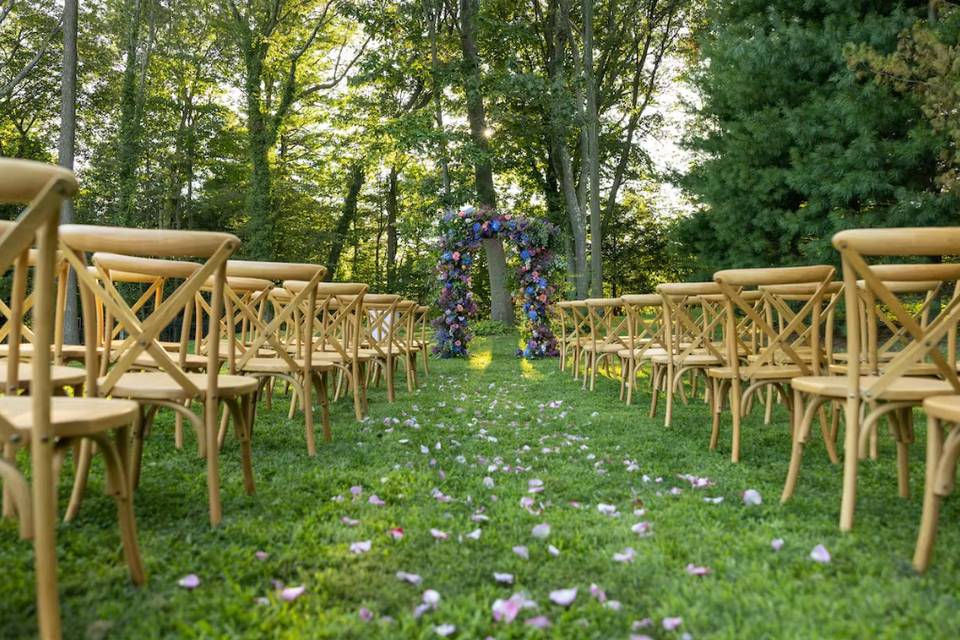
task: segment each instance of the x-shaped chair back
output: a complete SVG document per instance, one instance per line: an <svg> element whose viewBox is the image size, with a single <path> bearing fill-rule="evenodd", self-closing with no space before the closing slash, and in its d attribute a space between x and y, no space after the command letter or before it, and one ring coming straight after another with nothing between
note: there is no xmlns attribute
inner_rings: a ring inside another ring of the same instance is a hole
<svg viewBox="0 0 960 640"><path fill-rule="evenodd" d="M702 353L710 355L722 362L726 359L724 354L717 346L724 315L715 302L710 301L709 297L721 293L720 286L712 282L695 282L693 283L670 283L658 285L657 291L662 297L664 332L668 352L672 358L681 360L695 353Z"/></svg>
<svg viewBox="0 0 960 640"><path fill-rule="evenodd" d="M33 344L33 332L29 324L25 320L26 316L30 313L36 301L36 292L33 290L28 292L22 303L18 319L14 322L14 311L4 300L0 300L0 323L0 344L8 339L15 323L19 326L19 332L20 344ZM54 332L54 344L55 360L61 362L60 352L62 348L65 306L66 286L67 282L66 277L69 267L58 250L56 258L57 287L56 292L56 310ZM35 269L38 253L34 248L28 251L27 265ZM33 355L20 352L22 356Z"/></svg>
<svg viewBox="0 0 960 640"><path fill-rule="evenodd" d="M957 374L954 355L957 323L960 318L960 299L956 285L949 301L925 327L909 312L888 283L893 282L935 280L956 282L960 277L960 264L942 264L914 265L909 274L890 265L870 265L865 258L884 256L925 256L946 257L960 254L960 228L867 229L842 231L834 236L833 244L841 252L847 310L857 308L859 290L885 305L912 342L904 346L871 384L861 386L860 337L862 328L856 314L847 313L847 322L849 361L847 371L849 389L848 397L869 401L877 397L898 379L928 358L935 364L937 373L960 394L960 379ZM945 355L941 349L946 338L949 353ZM862 287L858 286L857 280L862 280Z"/></svg>
<svg viewBox="0 0 960 640"><path fill-rule="evenodd" d="M650 348L666 348L663 334L662 311L662 297L657 294L642 294L640 295L625 295L621 298L627 319L627 348L636 353L635 357L640 356Z"/></svg>
<svg viewBox="0 0 960 640"><path fill-rule="evenodd" d="M751 379L757 376L763 368L784 362L777 356L783 356L787 364L798 367L801 375L819 375L821 366L821 315L824 300L835 275L835 269L828 265L794 267L726 270L715 273L714 278L723 293L726 312L727 360L735 375ZM744 314L765 339L759 343L759 350L741 371L738 352L737 333L735 325L737 312ZM771 314L763 314L757 309L757 304L746 299L745 290L757 291L759 286L759 296ZM802 296L796 291L784 293L776 287L786 285L813 285L809 296ZM798 350L801 345L809 346L812 358L805 358ZM773 314L783 319L784 324L775 328L770 319ZM799 311L790 307L791 298L801 297Z"/></svg>
<svg viewBox="0 0 960 640"><path fill-rule="evenodd" d="M230 308L238 313L231 326L235 328L236 322L245 322L249 328L250 342L241 346L242 352L238 357L232 356L232 370L240 370L265 347L272 348L278 358L283 359L292 372L301 369L294 356L300 354L306 355L317 307L316 288L326 273L326 269L318 265L286 263L231 260L227 266L227 272L241 284L247 285L246 290L238 292L227 285L225 291ZM289 281L304 281L305 286L294 294L285 286L273 296L272 282ZM291 354L282 332L285 327L289 328L297 342L296 352ZM274 305L275 313L268 322L265 318L265 303L269 298ZM306 334L301 334L297 329L301 312L308 325ZM237 350L237 342L231 334L231 351ZM255 292L251 286L255 280L261 285Z"/></svg>
<svg viewBox="0 0 960 640"><path fill-rule="evenodd" d="M194 262L148 258L101 252L92 255L92 272L88 268L88 273L95 274L98 280L107 279L113 289L124 299L117 285L121 283L146 285L134 302L128 306L129 310L141 323L158 311L163 303L167 282L188 279L201 266ZM110 364L126 351L131 340L128 332L118 348L114 349L114 341L120 339L126 327L100 300L96 305L101 313L97 313L99 345L102 349L100 364L100 374L105 375ZM181 309L176 310L167 323L161 328L160 333L173 323L179 315L183 317L180 335L182 347L178 364L182 369L186 350L186 340L189 335L191 301L188 300Z"/></svg>
<svg viewBox="0 0 960 640"><path fill-rule="evenodd" d="M359 345L362 332L362 312L364 297L368 287L365 283L320 283L315 285L317 299L315 311L314 329L311 335L310 347L313 352L334 353L339 357L340 362L334 362L335 366L349 368L358 358ZM304 290L310 283L302 281L284 281L284 288L295 296ZM303 313L304 318L308 312L305 307Z"/></svg>
<svg viewBox="0 0 960 640"><path fill-rule="evenodd" d="M415 301L406 300L402 300L397 304L395 316L392 322L393 326L393 348L398 351L406 350L411 353L415 348L414 342L416 338L415 327L416 314L418 306Z"/></svg>
<svg viewBox="0 0 960 640"><path fill-rule="evenodd" d="M628 316L622 312L623 308L622 298L592 298L586 300L589 331L589 343L594 351L610 348L622 349L627 347L622 338L628 334Z"/></svg>
<svg viewBox="0 0 960 640"><path fill-rule="evenodd" d="M819 283L799 283L797 284L762 285L757 288L763 295L763 303L765 315L770 326L775 326L782 332L797 314L796 307L800 307L810 299L819 287ZM827 285L823 292L823 307L819 314L822 349L821 361L827 363L833 362L833 346L836 312L843 297L843 282L835 281ZM814 327L801 319L794 341L799 346L809 345ZM788 357L781 353L775 357L778 362L789 361ZM774 299L784 304L777 305L770 303Z"/></svg>
<svg viewBox="0 0 960 640"><path fill-rule="evenodd" d="M928 327L933 306L940 298L948 283L960 277L960 267L950 264L933 265L923 264L885 264L873 266L873 271L884 283L887 290L897 298L914 321L924 330ZM897 351L908 345L912 340L906 328L886 307L861 279L857 283L860 302L859 310L862 329L860 337L862 359L871 373L878 374L882 364L895 357ZM948 341L955 346L956 330L948 331ZM880 343L880 333L883 328L891 334ZM948 360L955 362L954 352L948 349ZM939 279L931 279L935 274Z"/></svg>
<svg viewBox="0 0 960 640"><path fill-rule="evenodd" d="M376 352L377 356L381 358L386 358L393 355L395 323L397 307L401 301L400 296L392 294L366 294L363 300L363 338L368 348Z"/></svg>
<svg viewBox="0 0 960 640"><path fill-rule="evenodd" d="M215 399L219 366L219 332L227 258L239 247L239 240L231 234L210 232L146 230L80 225L63 225L61 229L61 249L77 275L83 303L85 325L89 327L91 339L94 331L94 302L102 304L106 313L116 320L127 336L116 350L114 366L101 380L92 380L91 392L107 396L122 376L131 370L137 357L145 352L152 356L158 368L169 376L188 396L197 397L201 392L158 341L161 331L186 308L200 289L212 278L213 285L210 330L213 347L208 349L208 366L207 395ZM142 322L116 288L103 264L114 264L106 254L143 258L145 253L166 258L199 258L205 260L202 264L162 260L156 264L158 270L169 269L164 276L182 281ZM84 258L86 252L96 254L93 264L99 276L95 277L87 268ZM104 336L109 339L111 328Z"/></svg>

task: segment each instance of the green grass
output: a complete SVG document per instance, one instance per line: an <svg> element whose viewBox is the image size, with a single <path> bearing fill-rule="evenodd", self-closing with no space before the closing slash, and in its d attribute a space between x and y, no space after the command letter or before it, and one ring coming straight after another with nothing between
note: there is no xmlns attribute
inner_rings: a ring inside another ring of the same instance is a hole
<svg viewBox="0 0 960 640"><path fill-rule="evenodd" d="M243 494L236 442L229 441L223 453L224 521L216 530L208 527L203 466L192 448L175 451L169 428L157 428L147 443L142 483L136 495L136 511L149 583L139 590L130 586L120 552L112 502L102 494L99 467L78 520L59 529L60 584L65 633L68 637L431 638L436 624L454 624L459 638L628 638L634 621L651 618L655 625L635 632L660 638L703 637L959 637L960 582L958 500L946 500L934 567L921 578L910 567L921 502L897 498L893 444L884 435L879 461L862 463L856 528L850 535L838 532L840 469L829 464L821 443L809 446L796 498L785 507L777 504L790 452L784 411L766 428L756 415L746 422L742 464L729 463L729 427L724 430L720 451L708 451L709 413L701 402L678 406L672 429L648 417L646 389L631 408L617 401L617 383L604 378L593 393L584 391L552 361L528 363L513 358L515 336L476 340L472 361L433 361L431 375L416 393L399 392L396 404L388 404L382 389L371 392L369 422L355 423L349 403L340 402L333 411L334 437L312 460L306 456L301 417L287 421L284 401L259 416L254 437L255 497ZM14 523L0 523L0 637L29 637L35 633L31 545L18 540ZM508 625L491 621L492 602L522 590L540 605ZM519 505L534 477L544 482L542 516L531 515ZM912 489L922 491L923 429L912 452ZM440 592L439 608L416 620L412 614L425 589ZM577 602L565 609L549 602L550 590L577 586ZM279 602L272 581L307 587L295 603ZM590 597L592 582L623 607L612 611ZM828 547L834 561L822 566L807 557L818 542ZM677 474L708 476L715 486L695 490ZM744 507L740 494L749 487L762 492L763 505ZM541 613L554 623L548 631L526 627L522 621ZM203 582L194 592L176 586L178 579L195 572ZM654 535L641 539L629 529L641 519L652 522ZM611 556L629 546L637 551L632 564L615 563ZM534 539L530 529L543 521L553 528L547 541ZM397 570L422 575L420 588L395 579ZM660 620L670 615L684 618L678 631L663 631ZM695 578L684 571L688 562L711 568L710 575ZM597 503L615 504L623 515L616 519L598 513ZM515 574L515 586L496 585L493 571ZM368 554L351 554L350 542L373 540ZM493 463L524 467L520 473L486 470ZM450 539L439 543L430 536L431 527L450 533ZM403 527L406 537L396 542L386 534L391 527ZM529 546L529 561L510 551L516 544ZM430 495L434 487L454 499L444 504ZM372 492L387 502L382 508L366 503ZM476 524L470 516L481 508L490 521ZM364 486L362 499L351 500L352 485ZM364 623L358 613L364 606L376 615ZM344 515L361 521L351 529L340 522ZM480 540L457 538L480 527ZM786 541L781 552L771 550L772 538ZM635 460L640 470L629 472L624 460ZM264 562L254 558L257 549L271 554ZM706 497L724 496L721 504L704 503ZM560 549L558 558L547 554L548 543ZM481 482L488 475L496 481L492 491ZM648 513L640 519L631 513L642 506ZM644 483L644 474L664 481Z"/></svg>

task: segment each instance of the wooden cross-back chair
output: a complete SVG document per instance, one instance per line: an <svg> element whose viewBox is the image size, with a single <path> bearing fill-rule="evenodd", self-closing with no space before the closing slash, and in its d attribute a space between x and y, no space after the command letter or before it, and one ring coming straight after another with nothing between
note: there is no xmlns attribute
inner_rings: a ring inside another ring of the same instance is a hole
<svg viewBox="0 0 960 640"><path fill-rule="evenodd" d="M575 331L572 325L572 312L570 308L572 303L569 301L562 301L554 305L559 331L559 367L561 371L565 371L567 366L567 353L575 348L573 338Z"/></svg>
<svg viewBox="0 0 960 640"><path fill-rule="evenodd" d="M401 300L397 306L392 328L392 347L403 360L405 375L408 391L412 392L418 387L416 360L419 349L416 344L416 334L415 330L416 312L418 305L415 301L407 300Z"/></svg>
<svg viewBox="0 0 960 640"><path fill-rule="evenodd" d="M368 287L361 283L319 283L317 287L317 300L312 332L308 332L304 321L302 333L310 336L310 340L304 342L304 349L312 348L312 360L316 366L314 380L324 406L324 430L326 440L330 439L329 413L327 408L328 374L335 371L338 376L338 392L340 381L350 389L354 400L355 419L361 421L366 414L366 393L363 381L367 359L360 351L360 345L363 300ZM302 282L285 282L286 288L292 292L298 292L307 284ZM335 393L334 400L339 399L339 395ZM301 315L306 316L307 310Z"/></svg>
<svg viewBox="0 0 960 640"><path fill-rule="evenodd" d="M642 365L654 355L667 353L663 336L662 315L662 297L657 294L641 294L621 296L627 319L627 334L624 348L616 353L622 362L621 397L629 406L632 402L632 396Z"/></svg>
<svg viewBox="0 0 960 640"><path fill-rule="evenodd" d="M840 523L841 530L849 530L853 526L858 460L879 420L886 416L896 441L899 495L908 496L908 445L913 439L912 409L931 397L960 392L954 354L943 354L944 344L955 345L956 326L960 313L960 300L956 283L960 276L960 264L901 265L869 265L867 258L911 256L943 257L960 254L960 229L954 228L848 230L837 234L832 239L842 258L847 329L847 360L845 376L805 376L792 379L795 409L793 453L781 501L789 500L796 487L804 443L808 440L813 413L824 401L845 401L844 465ZM861 335L866 329L862 324L869 315L855 313L864 293L880 302L906 331L910 341L876 372L865 370L864 362L877 362L871 357L861 358ZM955 282L950 299L924 328L887 283L909 281L941 280ZM939 378L910 374L924 363L932 363ZM804 399L807 403L806 410L799 410Z"/></svg>
<svg viewBox="0 0 960 640"><path fill-rule="evenodd" d="M23 538L33 538L39 636L48 640L61 637L56 553L57 499L56 491L58 460L77 440L93 440L103 453L110 491L116 502L123 549L133 582L141 585L147 580L138 546L129 477L127 450L130 426L139 418L135 402L95 398L55 397L50 372L56 302L55 279L59 216L62 202L76 193L77 185L72 172L62 168L29 161L0 159L0 203L29 204L15 222L0 222L0 273L14 267L11 307L20 318L27 292L28 252L35 243L37 248L33 286L32 330L34 348L30 397L10 393L0 398L0 442L15 447L29 446L31 460L29 482L10 459L0 459L0 478L12 496ZM11 326L11 358L16 362L21 322ZM17 367L8 367L6 389L19 389ZM87 392L95 387L96 369L86 368ZM85 350L91 361L95 359L95 343L89 342Z"/></svg>
<svg viewBox="0 0 960 640"><path fill-rule="evenodd" d="M386 380L388 402L395 402L394 361L397 356L393 342L393 332L397 306L401 301L400 296L393 294L366 294L363 301L361 348L360 354L369 360L367 376L374 384L378 383L381 376Z"/></svg>
<svg viewBox="0 0 960 640"><path fill-rule="evenodd" d="M835 274L835 269L828 265L798 267L743 269L719 271L714 276L714 281L720 286L725 312L725 328L726 366L709 368L707 373L712 383L713 415L710 448L716 449L724 396L728 397L732 415L731 462L740 462L742 420L752 395L763 387L773 387L781 394L789 409L791 400L785 385L794 377L804 375L818 375L828 366L822 343L821 318ZM738 316L743 316L749 328L746 341L738 326ZM831 460L837 460L832 445L827 437ZM801 293L796 287L807 287L809 291Z"/></svg>
<svg viewBox="0 0 960 640"><path fill-rule="evenodd" d="M55 364L60 365L66 359L82 361L85 353L83 345L63 345L65 321L64 323L68 266L62 255L58 250L56 257L55 269L56 277L56 305L53 352ZM31 291L24 300L19 314L20 338L18 349L18 360L27 360L33 356L33 333L31 328L23 322L24 317L30 312L36 300L35 292ZM0 357L7 357L10 347L8 341L13 323L14 310L0 299ZM36 268L37 250L31 249L28 255L27 263L30 268Z"/></svg>
<svg viewBox="0 0 960 640"><path fill-rule="evenodd" d="M236 291L227 283L224 289L229 320L227 324L228 366L231 371L257 379L257 392L275 379L282 379L291 384L304 412L305 433L308 455L316 455L312 392L312 375L316 364L312 362L312 354L301 346L306 337L298 329L300 314L305 313L307 337L312 330L317 302L316 287L325 275L327 269L315 265L233 260L227 266L227 273L246 286L246 291ZM286 286L274 296L272 283L287 280L307 281L307 286L293 294ZM252 338L249 343L237 344L236 324L248 324L246 334ZM268 322L265 316L266 289L270 289L275 312ZM294 349L284 340L282 330L286 326L294 340ZM291 417L295 404L291 399ZM253 291L255 282L260 293Z"/></svg>
<svg viewBox="0 0 960 640"><path fill-rule="evenodd" d="M566 360L572 359L573 380L579 380L581 373L581 364L584 360L582 348L585 342L589 340L589 315L586 303L582 300L566 301L566 308L570 315L571 325L570 329L567 333L567 348L570 352L570 356L564 356L566 365Z"/></svg>
<svg viewBox="0 0 960 640"><path fill-rule="evenodd" d="M589 389L593 392L598 367L605 363L609 372L609 364L611 359L618 356L619 352L628 348L624 340L628 332L626 315L623 311L623 301L619 298L593 298L585 300L589 332L581 347L582 352L586 357L584 376L582 386L586 390L589 376Z"/></svg>
<svg viewBox="0 0 960 640"><path fill-rule="evenodd" d="M675 392L680 392L682 401L687 402L682 385L684 374L692 374L694 383L697 375L704 375L707 369L722 365L724 361L723 346L719 338L723 317L722 309L718 301L711 301L707 296L715 296L721 292L718 284L712 282L660 284L656 291L662 298L664 338L667 353L655 355L650 359L652 365L653 389L651 400L650 417L657 414L658 397L662 388L666 394L665 426L670 426Z"/></svg>
<svg viewBox="0 0 960 640"><path fill-rule="evenodd" d="M113 363L108 372L98 380L92 393L136 400L149 421L160 407L167 408L180 414L193 425L203 443L202 451L207 463L207 485L211 525L219 524L222 516L217 438L217 416L220 403L224 403L234 417L241 445L241 458L245 487L248 493L254 492L248 425L243 417L249 413L241 405L249 401L256 389L256 380L241 376L220 374L219 337L227 259L239 246L239 240L228 233L132 229L65 224L61 229L61 248L76 273L80 289L85 326L95 326L95 306L99 303L122 326L125 336L111 356ZM169 260L170 277L181 282L172 293L142 321L135 315L95 259L93 265L101 275L98 279L88 271L84 256L88 251L140 257L197 258L204 260L184 279L180 260ZM160 333L179 315L184 313L198 292L212 278L206 373L187 372L159 342ZM142 371L136 362L145 353L152 357L156 366L155 371ZM195 415L188 405L190 400L202 403L201 416ZM142 426L134 443L135 447L142 446Z"/></svg>

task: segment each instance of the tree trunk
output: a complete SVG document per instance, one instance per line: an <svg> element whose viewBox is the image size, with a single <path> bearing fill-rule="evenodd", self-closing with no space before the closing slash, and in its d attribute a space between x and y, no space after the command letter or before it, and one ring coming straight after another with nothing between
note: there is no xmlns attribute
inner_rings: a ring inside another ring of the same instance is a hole
<svg viewBox="0 0 960 640"><path fill-rule="evenodd" d="M139 150L138 93L137 77L139 68L138 57L143 4L142 0L126 0L125 5L125 18L127 27L125 59L120 100L120 115L117 174L118 188L117 200L115 204L114 223L120 226L133 226L136 205L137 169Z"/></svg>
<svg viewBox="0 0 960 640"><path fill-rule="evenodd" d="M248 217L247 230L248 248L247 255L256 260L272 260L275 254L274 239L274 219L271 203L271 176L269 162L269 150L272 145L265 116L261 107L261 82L263 70L263 61L255 50L248 48L245 55L246 70L245 87L246 96L248 151L251 168L251 174L247 197L247 211ZM347 220L347 230L351 221Z"/></svg>
<svg viewBox="0 0 960 640"><path fill-rule="evenodd" d="M73 171L75 158L77 77L78 57L77 46L78 24L78 0L65 0L63 16L63 60L61 94L61 126L59 142L59 165ZM64 320L64 341L68 344L79 344L78 305L76 274L69 268L66 295L66 306ZM61 223L69 224L74 222L74 209L72 199L64 201L61 213Z"/></svg>
<svg viewBox="0 0 960 640"><path fill-rule="evenodd" d="M593 0L583 0L584 40L583 63L586 94L586 152L585 157L587 175L589 180L588 193L590 220L591 246L591 289L593 297L602 297L602 230L600 214L599 153L599 131L596 89L594 74L593 47Z"/></svg>
<svg viewBox="0 0 960 640"><path fill-rule="evenodd" d="M387 291L391 293L395 291L396 284L397 268L396 262L398 237L397 236L398 198L398 175L396 167L391 167L389 177L386 207L388 216L387 221Z"/></svg>
<svg viewBox="0 0 960 640"><path fill-rule="evenodd" d="M326 264L327 272L327 280L334 281L344 244L347 239L347 235L351 225L356 216L358 206L359 194L363 185L365 174L362 166L358 163L352 166L350 170L350 180L341 215L337 225L330 251Z"/></svg>
<svg viewBox="0 0 960 640"><path fill-rule="evenodd" d="M442 100L443 87L439 81L439 66L437 32L437 24L440 14L439 2L435 7L433 0L425 0L425 12L428 23L429 36L431 44L431 78L433 86L434 100L434 114L437 128L440 134L439 141L441 180L443 190L442 199L444 207L452 207L449 168L449 162L444 127Z"/></svg>
<svg viewBox="0 0 960 640"><path fill-rule="evenodd" d="M475 22L478 0L460 0L461 44L463 63L463 81L472 140L477 149L477 158L475 162L475 178L478 203L481 208L496 209L496 196L493 179L493 173L486 130L485 110L481 88L480 66L475 37ZM511 299L506 280L507 269L504 249L501 238L484 239L483 244L487 261L491 300L491 318L511 326L515 323Z"/></svg>
<svg viewBox="0 0 960 640"><path fill-rule="evenodd" d="M566 202L571 232L574 244L574 266L573 279L575 286L575 294L577 299L582 299L588 296L588 270L586 248L586 233L584 217L577 196L571 158L565 145L561 140L558 144L557 154L560 164L560 181Z"/></svg>

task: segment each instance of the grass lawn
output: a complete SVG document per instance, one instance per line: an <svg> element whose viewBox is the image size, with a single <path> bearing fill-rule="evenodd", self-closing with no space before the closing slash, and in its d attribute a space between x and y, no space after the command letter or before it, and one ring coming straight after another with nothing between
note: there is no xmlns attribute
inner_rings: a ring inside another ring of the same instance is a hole
<svg viewBox="0 0 960 640"><path fill-rule="evenodd" d="M809 446L796 498L784 507L778 503L791 447L782 409L768 428L755 415L746 422L742 464L729 463L729 417L718 452L708 451L709 413L702 401L678 407L670 430L647 416L649 394L643 389L632 408L619 403L617 382L605 378L591 394L558 370L556 360L530 363L513 358L515 338L477 339L471 361L433 361L431 375L416 393L398 392L398 402L389 405L382 388L370 393L370 420L356 424L349 402L334 407L334 439L311 460L306 454L300 415L288 422L285 402L260 413L254 438L255 497L243 494L237 442L229 440L223 454L224 522L217 530L208 526L203 465L192 447L176 452L167 420L148 440L136 511L149 582L142 590L131 587L122 560L112 500L102 495L99 469L77 522L60 528L60 590L67 637L432 638L440 625L455 625L458 638L629 638L632 633L658 638L831 637L960 637L960 499L946 500L933 569L921 578L910 567L921 502L897 498L893 441L883 435L880 461L862 463L856 527L851 535L838 532L840 468L831 466L819 441ZM0 522L0 638L30 637L36 633L31 545L18 540L14 523ZM521 591L539 606L520 611L513 623L492 621L493 602ZM912 490L922 493L923 428L912 451ZM550 591L576 587L578 595L568 608L550 602ZM414 613L427 589L437 591L440 603L417 618ZM292 603L279 598L278 583L306 588ZM809 552L822 543L833 557L828 565L812 561ZM746 507L740 495L749 488L761 492L763 504ZM683 474L709 478L712 486L695 489ZM177 586L191 572L201 579L194 591ZM396 578L397 571L420 575L420 586ZM552 625L544 630L524 623L544 615ZM652 534L642 538L630 528L649 521ZM551 528L545 540L534 536L532 529L545 522ZM513 574L513 585L497 584L493 572ZM369 551L354 554L350 544L371 540ZM632 562L614 561L627 547L636 550ZM710 568L706 576L689 575L687 564ZM664 630L663 619L683 618L676 630ZM593 583L606 593L606 605L590 593ZM620 516L601 514L599 504L614 505ZM435 540L430 529L446 532L448 540ZM395 526L405 531L401 540L388 535ZM526 545L529 560L512 551ZM770 544L777 537L784 541L778 552ZM370 504L373 493L386 504Z"/></svg>

